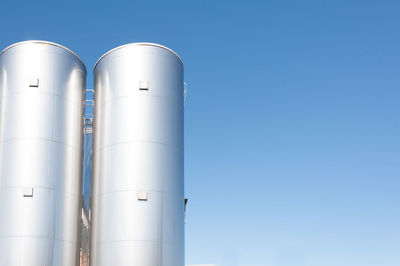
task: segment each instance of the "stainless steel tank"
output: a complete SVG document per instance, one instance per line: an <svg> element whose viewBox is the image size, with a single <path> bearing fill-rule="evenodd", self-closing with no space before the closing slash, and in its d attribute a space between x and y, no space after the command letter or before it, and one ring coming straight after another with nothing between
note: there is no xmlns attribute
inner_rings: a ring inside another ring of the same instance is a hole
<svg viewBox="0 0 400 266"><path fill-rule="evenodd" d="M96 64L94 72L95 88L93 176L90 265L95 266L107 266L111 265L128 266L134 265L143 266L184 266L184 193L183 158L183 63L177 54L164 46L148 43L133 43L116 48L103 55Z"/></svg>
<svg viewBox="0 0 400 266"><path fill-rule="evenodd" d="M0 53L0 266L54 266L58 265L69 266L77 266L79 259L79 249L81 185L82 179L83 99L86 77L86 69L79 57L68 49L57 44L43 41L27 41L12 45Z"/></svg>

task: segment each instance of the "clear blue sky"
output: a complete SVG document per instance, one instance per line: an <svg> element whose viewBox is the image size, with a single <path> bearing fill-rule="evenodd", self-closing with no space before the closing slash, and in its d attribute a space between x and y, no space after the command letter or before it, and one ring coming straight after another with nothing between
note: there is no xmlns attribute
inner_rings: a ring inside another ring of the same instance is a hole
<svg viewBox="0 0 400 266"><path fill-rule="evenodd" d="M180 54L185 64L185 79L189 86L185 115L185 153L186 191L189 201L186 231L186 264L214 263L220 266L400 266L400 1L339 0L333 1L219 1L215 0L155 1L53 1L45 2L33 1L3 0L1 4L0 28L0 47L4 48L15 42L30 39L42 39L57 42L68 47L81 56L88 68L88 87L93 86L91 71L96 60L109 49L130 42L155 42L168 46Z"/></svg>

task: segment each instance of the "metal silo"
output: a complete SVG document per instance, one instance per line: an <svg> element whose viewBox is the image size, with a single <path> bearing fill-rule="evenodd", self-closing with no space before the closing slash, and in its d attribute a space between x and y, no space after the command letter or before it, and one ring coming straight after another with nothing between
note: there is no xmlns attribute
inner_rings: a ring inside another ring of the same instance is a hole
<svg viewBox="0 0 400 266"><path fill-rule="evenodd" d="M28 265L39 266L76 266L79 260L79 225L81 213L81 176L83 127L83 95L86 77L86 69L79 57L68 49L57 44L43 41L27 41L12 45L0 53L0 266L23 266Z"/></svg>
<svg viewBox="0 0 400 266"><path fill-rule="evenodd" d="M92 266L126 265L155 266L184 266L184 189L183 166L183 63L177 54L164 46L148 43L133 43L116 48L103 55L96 64L94 72L95 88L93 171L92 209L91 224L91 254L90 258Z"/></svg>

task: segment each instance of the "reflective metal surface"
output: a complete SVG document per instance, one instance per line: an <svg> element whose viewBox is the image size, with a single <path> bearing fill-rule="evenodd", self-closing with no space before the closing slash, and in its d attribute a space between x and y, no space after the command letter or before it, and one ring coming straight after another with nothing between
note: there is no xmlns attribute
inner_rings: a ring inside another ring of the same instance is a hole
<svg viewBox="0 0 400 266"><path fill-rule="evenodd" d="M127 45L113 50L105 55L97 64L95 70L95 92L93 170L90 265L95 266L124 265L151 266L184 266L184 191L183 168L183 65L179 57L168 49L158 45L141 43Z"/></svg>
<svg viewBox="0 0 400 266"><path fill-rule="evenodd" d="M81 199L83 119L83 94L85 86L86 70L80 59L69 50L57 44L40 41L28 41L11 46L1 53L0 58L0 266L54 266L58 265L69 266L77 266L79 261L79 225L81 214L80 203Z"/></svg>

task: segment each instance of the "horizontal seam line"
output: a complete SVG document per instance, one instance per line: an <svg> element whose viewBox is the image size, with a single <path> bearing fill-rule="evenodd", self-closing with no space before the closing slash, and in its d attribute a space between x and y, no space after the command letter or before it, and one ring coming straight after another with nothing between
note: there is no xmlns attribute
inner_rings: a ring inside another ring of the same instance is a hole
<svg viewBox="0 0 400 266"><path fill-rule="evenodd" d="M93 149L94 154L95 153L101 151L110 147L124 144L131 143L148 143L162 145L170 147L175 149L179 151L183 151L183 148L173 145L168 144L166 143L154 141L122 141L124 142L120 142L116 143L101 147L102 148L97 149Z"/></svg>
<svg viewBox="0 0 400 266"><path fill-rule="evenodd" d="M109 243L126 242L150 242L159 243L160 241L156 240L110 240L108 241L95 242L92 244L97 245L99 245ZM179 245L179 242L169 241L161 241L162 243L169 243Z"/></svg>
<svg viewBox="0 0 400 266"><path fill-rule="evenodd" d="M41 91L32 91L32 90L27 92L25 91L11 93L7 93L5 96L0 96L0 99L4 99L15 96L15 95L26 94L26 95L33 94L43 94L52 96L60 98L67 102L68 102L74 105L79 108L84 105L84 99L82 99L82 103L81 104L70 99L71 98L64 97L58 94L45 92Z"/></svg>
<svg viewBox="0 0 400 266"><path fill-rule="evenodd" d="M94 193L92 193L92 199L95 200L96 200L100 197L107 195L116 193L129 192L140 192L144 190L138 190L128 189L126 190L117 190L104 193L94 195ZM178 192L173 192L173 193L161 190L145 190L148 192L154 192L168 194L178 194Z"/></svg>
<svg viewBox="0 0 400 266"><path fill-rule="evenodd" d="M9 235L1 236L0 234L0 238L35 238L44 239L55 240L57 241L70 243L74 244L78 244L78 241L74 241L64 240L56 238L54 238L43 236L36 236L26 235L22 236L14 235Z"/></svg>
<svg viewBox="0 0 400 266"><path fill-rule="evenodd" d="M58 192L69 195L75 196L79 196L82 194L78 193L76 194L74 193L68 192L57 189L51 188L52 187L36 186L31 186L34 188L44 189ZM1 188L0 186L0 191L3 190L13 188L23 188L27 186L2 186Z"/></svg>
<svg viewBox="0 0 400 266"><path fill-rule="evenodd" d="M59 144L61 144L65 146L69 147L73 149L79 153L80 153L80 148L77 148L73 146L60 141L57 141L52 139L42 138L25 137L22 137L18 138L14 138L4 139L0 141L0 144L3 143L15 141L22 140L38 140L42 141L53 142Z"/></svg>
<svg viewBox="0 0 400 266"><path fill-rule="evenodd" d="M140 94L131 95L121 96L115 97L105 101L105 102L100 103L98 106L98 108L100 108L107 104L108 104L113 101L122 99L123 98L133 98L134 96L138 96L142 97L143 96L156 98L163 99L167 101L171 98L163 97L164 96L151 95L146 93L142 93ZM183 105L183 96L182 98L182 107ZM177 105L179 106L179 101ZM96 105L96 102L95 103Z"/></svg>

